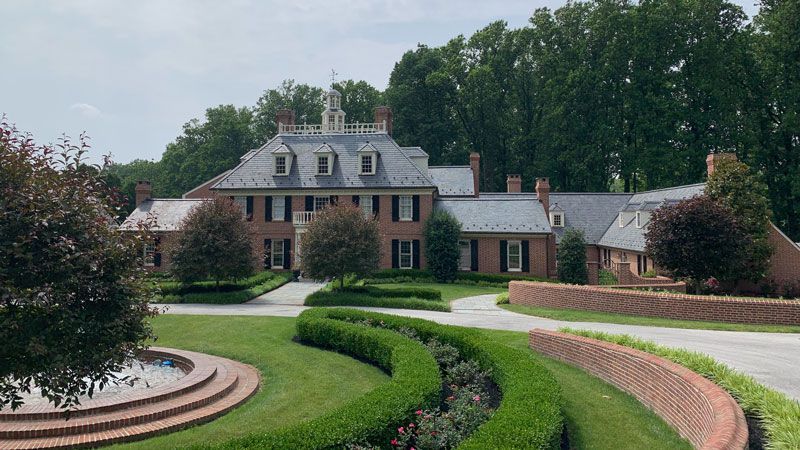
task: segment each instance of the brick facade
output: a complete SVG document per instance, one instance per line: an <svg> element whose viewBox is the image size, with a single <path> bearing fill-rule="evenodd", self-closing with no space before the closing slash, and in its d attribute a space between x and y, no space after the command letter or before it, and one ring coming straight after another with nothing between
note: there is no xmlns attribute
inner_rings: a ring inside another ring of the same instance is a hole
<svg viewBox="0 0 800 450"><path fill-rule="evenodd" d="M659 317L672 319L737 323L787 325L800 325L800 302L790 300L691 295L665 292L656 292L587 286L532 282L512 281L509 285L509 303L529 306L605 312L641 316Z"/></svg>
<svg viewBox="0 0 800 450"><path fill-rule="evenodd" d="M226 171L207 181L206 182L183 194L182 198L187 199L201 199L212 198L216 196L216 192L212 191L210 188L231 171Z"/></svg>
<svg viewBox="0 0 800 450"><path fill-rule="evenodd" d="M527 275L546 278L548 276L547 271L547 240L545 236L539 235L518 235L496 236L489 237L477 235L464 234L461 239L468 240L478 240L478 272L485 273L491 273L502 274L500 273ZM522 241L527 240L529 243L529 257L528 259L530 270L529 272L504 272L501 270L500 245L500 240L518 240Z"/></svg>
<svg viewBox="0 0 800 450"><path fill-rule="evenodd" d="M715 449L744 450L748 444L748 429L743 411L732 397L717 385L684 367L647 353L607 342L556 332L536 329L529 332L529 345L535 351L578 367L632 395L662 418L674 428L697 449Z"/></svg>
<svg viewBox="0 0 800 450"><path fill-rule="evenodd" d="M785 289L787 285L800 285L800 248L772 224L770 224L769 241L773 248L773 254L770 263L770 268L768 277L777 284L780 289Z"/></svg>

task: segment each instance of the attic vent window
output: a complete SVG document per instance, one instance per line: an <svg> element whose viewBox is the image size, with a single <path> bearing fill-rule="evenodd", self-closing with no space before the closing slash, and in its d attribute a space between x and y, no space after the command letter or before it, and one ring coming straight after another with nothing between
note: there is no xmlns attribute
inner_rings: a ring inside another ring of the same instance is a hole
<svg viewBox="0 0 800 450"><path fill-rule="evenodd" d="M551 212L551 226L554 227L564 227L564 213L562 212Z"/></svg>

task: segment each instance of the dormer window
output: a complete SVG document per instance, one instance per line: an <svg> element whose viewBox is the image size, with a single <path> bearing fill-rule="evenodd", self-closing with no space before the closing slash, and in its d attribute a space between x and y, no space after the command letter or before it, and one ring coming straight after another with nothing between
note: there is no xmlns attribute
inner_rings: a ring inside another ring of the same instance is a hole
<svg viewBox="0 0 800 450"><path fill-rule="evenodd" d="M357 153L358 155L358 171L359 175L374 175L376 172L377 160L378 154L377 149L368 142L359 149Z"/></svg>
<svg viewBox="0 0 800 450"><path fill-rule="evenodd" d="M286 161L286 157L284 156L276 156L275 159L275 174L278 175L286 175L287 173Z"/></svg>
<svg viewBox="0 0 800 450"><path fill-rule="evenodd" d="M331 175L335 158L335 153L330 145L324 143L313 152L315 156L316 166L316 175Z"/></svg>
<svg viewBox="0 0 800 450"><path fill-rule="evenodd" d="M369 175L374 174L374 170L373 155L361 155L361 175Z"/></svg>
<svg viewBox="0 0 800 450"><path fill-rule="evenodd" d="M550 214L551 226L554 227L564 227L564 213L562 212L551 212Z"/></svg>
<svg viewBox="0 0 800 450"><path fill-rule="evenodd" d="M278 148L272 151L274 166L273 174L277 176L284 176L289 175L294 154L285 144L281 144Z"/></svg>
<svg viewBox="0 0 800 450"><path fill-rule="evenodd" d="M326 155L324 156L317 156L317 175L330 175L330 165L329 163L330 157Z"/></svg>

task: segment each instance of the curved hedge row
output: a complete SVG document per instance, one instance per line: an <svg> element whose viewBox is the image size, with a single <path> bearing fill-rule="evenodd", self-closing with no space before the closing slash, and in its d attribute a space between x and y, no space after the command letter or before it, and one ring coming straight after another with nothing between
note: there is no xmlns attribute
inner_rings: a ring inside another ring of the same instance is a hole
<svg viewBox="0 0 800 450"><path fill-rule="evenodd" d="M449 312L450 308L447 303L440 301L415 298L391 297L378 297L367 294L353 293L345 291L336 290L332 291L322 291L322 290L309 295L304 302L304 306L357 306L391 308L410 309L427 310Z"/></svg>
<svg viewBox="0 0 800 450"><path fill-rule="evenodd" d="M321 310L308 310L297 318L297 331L302 341L317 346L330 349L372 362L392 374L391 381L356 399L313 420L265 434L254 434L230 441L218 447L234 449L248 448L269 449L312 449L341 447L348 443L371 439L384 440L394 431L388 427L401 422L408 417L419 407L437 406L441 392L441 380L437 363L431 354L420 344L391 331L363 326L326 318Z"/></svg>
<svg viewBox="0 0 800 450"><path fill-rule="evenodd" d="M523 352L486 339L477 330L437 324L433 322L357 310L337 308L308 310L301 314L301 321L308 321L311 317L341 320L370 320L383 323L388 328L397 329L403 327L413 329L424 341L433 338L457 348L465 359L475 360L482 368L491 370L493 379L498 385L503 395L501 403L490 420L485 423L471 436L460 445L460 449L517 448L555 449L559 446L564 423L561 411L561 399L559 385L546 368L538 364Z"/></svg>

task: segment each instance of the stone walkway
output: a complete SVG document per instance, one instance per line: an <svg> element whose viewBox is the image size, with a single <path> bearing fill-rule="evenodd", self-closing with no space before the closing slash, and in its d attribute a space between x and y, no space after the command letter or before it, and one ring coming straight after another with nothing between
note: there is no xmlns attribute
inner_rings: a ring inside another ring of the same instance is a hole
<svg viewBox="0 0 800 450"><path fill-rule="evenodd" d="M264 294L246 303L247 304L289 305L302 306L304 301L307 296L321 289L326 284L310 281L303 281L299 282L291 282Z"/></svg>
<svg viewBox="0 0 800 450"><path fill-rule="evenodd" d="M563 327L595 330L618 334L628 334L669 346L685 348L708 354L720 361L751 375L761 382L800 399L800 334L758 333L680 329L585 322L568 322L518 314L497 307L494 303L495 295L483 295L452 301L452 313L382 308L360 308L366 310L431 320L439 323L471 327L527 332L534 328L554 330ZM274 303L255 303L255 300L241 305L210 305L188 304L171 305L168 314L231 315L296 316L306 308L288 299L281 300L273 297ZM290 283L280 289L294 294L293 286L301 283Z"/></svg>

